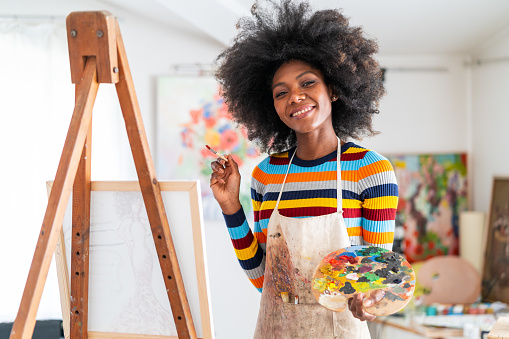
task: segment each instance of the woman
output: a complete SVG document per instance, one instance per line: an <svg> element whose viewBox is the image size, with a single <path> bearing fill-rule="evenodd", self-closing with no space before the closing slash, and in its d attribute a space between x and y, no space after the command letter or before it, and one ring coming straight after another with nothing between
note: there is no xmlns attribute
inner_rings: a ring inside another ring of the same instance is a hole
<svg viewBox="0 0 509 339"><path fill-rule="evenodd" d="M347 302L350 311L332 312L319 305L311 294L310 282L314 268L326 254L345 246L370 244L392 249L395 213L397 205L397 186L392 166L382 155L343 139L375 134L371 125L372 115L377 113L378 101L384 93L380 68L372 56L378 50L374 41L365 38L359 28L349 26L347 19L336 10L312 12L307 4L284 0L279 4L271 3L272 8L264 10L253 6L253 18L242 18L238 26L239 32L232 45L219 56L221 64L216 75L233 119L247 128L249 138L258 142L262 150L272 153L253 170L251 187L254 216L254 236L248 224L239 200L240 176L237 165L229 154L227 163L220 159L212 163L211 189L223 212L239 262L251 281L262 294L255 338L369 338L366 324L360 321L375 319L361 308L381 300L383 293L375 293L364 300L361 293ZM291 302L286 302L286 296L291 296Z"/></svg>

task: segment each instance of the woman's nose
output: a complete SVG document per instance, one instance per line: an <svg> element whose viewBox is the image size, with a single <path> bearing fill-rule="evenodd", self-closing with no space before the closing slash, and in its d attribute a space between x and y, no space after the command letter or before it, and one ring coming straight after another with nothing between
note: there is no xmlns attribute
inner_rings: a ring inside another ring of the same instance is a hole
<svg viewBox="0 0 509 339"><path fill-rule="evenodd" d="M289 103L291 104L293 103L297 103L305 99L306 97L305 93L301 91L295 91L291 92Z"/></svg>

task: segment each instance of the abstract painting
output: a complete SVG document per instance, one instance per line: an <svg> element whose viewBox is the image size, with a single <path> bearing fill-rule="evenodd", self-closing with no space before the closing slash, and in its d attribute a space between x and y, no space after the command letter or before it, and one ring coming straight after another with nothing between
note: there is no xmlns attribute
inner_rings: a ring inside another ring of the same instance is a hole
<svg viewBox="0 0 509 339"><path fill-rule="evenodd" d="M457 255L459 251L459 213L468 209L467 178L467 157L465 153L455 153L453 154L435 154L401 155L387 156L394 168L399 187L399 200L396 218L396 229L394 250L403 253L409 262L416 262L440 255Z"/></svg>
<svg viewBox="0 0 509 339"><path fill-rule="evenodd" d="M509 178L494 178L493 183L492 196L489 216L487 244L485 255L485 260L482 284L482 297L487 301L501 301L505 303L509 303L509 203Z"/></svg>
<svg viewBox="0 0 509 339"><path fill-rule="evenodd" d="M155 161L159 178L166 180L201 180L204 216L205 220L213 220L222 219L221 211L211 192L209 185L211 171L210 163L218 158L204 146L209 145L220 154L230 154L238 164L242 177L240 198L247 216L252 215L252 211L250 188L250 181L252 170L263 158L255 145L248 141L246 131L234 123L229 116L227 107L219 91L219 86L214 78L205 76L164 76L157 79L157 126L156 131L157 137Z"/></svg>

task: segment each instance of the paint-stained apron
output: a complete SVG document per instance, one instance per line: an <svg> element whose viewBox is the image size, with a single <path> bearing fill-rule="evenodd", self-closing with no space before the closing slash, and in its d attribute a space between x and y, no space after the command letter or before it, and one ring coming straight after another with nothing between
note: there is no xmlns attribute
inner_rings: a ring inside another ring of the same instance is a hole
<svg viewBox="0 0 509 339"><path fill-rule="evenodd" d="M262 295L254 339L293 339L297 338L316 339L326 338L335 339L369 339L370 335L366 323L354 318L346 305L346 310L342 312L332 312L318 304L311 291L311 282L314 269L327 254L351 245L342 214L342 194L340 161L341 145L338 139L337 164L337 199L338 209L336 213L306 218L293 218L282 216L277 210L295 152L290 161L277 201L276 206L269 220L267 230L266 263ZM283 302L282 292L288 293L289 302ZM294 303L297 295L299 304Z"/></svg>

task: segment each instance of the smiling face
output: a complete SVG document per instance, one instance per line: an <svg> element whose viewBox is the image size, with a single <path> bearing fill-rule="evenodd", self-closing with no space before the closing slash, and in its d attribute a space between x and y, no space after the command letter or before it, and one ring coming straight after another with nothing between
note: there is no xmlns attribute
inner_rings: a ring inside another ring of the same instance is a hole
<svg viewBox="0 0 509 339"><path fill-rule="evenodd" d="M293 60L283 64L275 73L272 83L272 91L275 109L281 120L298 134L308 133L322 129L328 129L332 128L331 108L331 102L332 92L325 82L322 72L304 62L297 60Z"/></svg>

